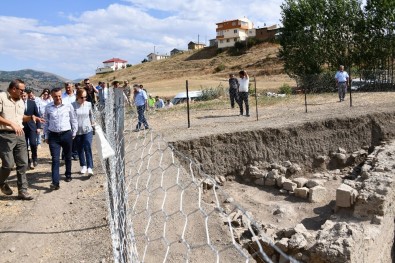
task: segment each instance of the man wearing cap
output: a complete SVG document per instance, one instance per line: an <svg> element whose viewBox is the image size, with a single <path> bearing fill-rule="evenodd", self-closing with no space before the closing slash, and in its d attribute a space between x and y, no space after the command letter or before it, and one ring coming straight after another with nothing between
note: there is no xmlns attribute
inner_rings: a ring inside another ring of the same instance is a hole
<svg viewBox="0 0 395 263"><path fill-rule="evenodd" d="M31 120L35 122L42 122L42 119L33 115L28 116L24 115L25 107L21 97L22 92L25 90L25 85L23 81L19 79L16 79L10 82L7 92L0 92L0 143L1 147L0 154L0 158L2 162L2 166L0 169L0 188L1 192L7 195L12 195L13 191L6 182L11 172L12 168L16 165L16 169L18 193L18 198L24 200L31 200L34 198L27 192L28 183L26 177L26 172L28 165L27 149L24 134L22 122L27 122Z"/></svg>

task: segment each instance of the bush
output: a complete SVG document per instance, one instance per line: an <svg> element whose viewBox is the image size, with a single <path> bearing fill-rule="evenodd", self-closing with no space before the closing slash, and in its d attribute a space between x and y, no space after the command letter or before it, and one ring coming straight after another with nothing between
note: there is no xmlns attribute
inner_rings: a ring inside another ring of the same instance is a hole
<svg viewBox="0 0 395 263"><path fill-rule="evenodd" d="M249 95L251 95L255 96L255 85L252 85L254 84L250 82L249 85L248 91Z"/></svg>
<svg viewBox="0 0 395 263"><path fill-rule="evenodd" d="M280 88L278 93L281 94L285 94L289 95L293 93L293 90L291 86L287 84L283 84Z"/></svg>
<svg viewBox="0 0 395 263"><path fill-rule="evenodd" d="M224 88L223 88L221 84L218 87L214 88L212 88L202 89L202 97L198 100L206 101L216 99L220 97L225 94Z"/></svg>
<svg viewBox="0 0 395 263"><path fill-rule="evenodd" d="M224 64L222 64L218 65L215 69L216 74L217 73L221 71L225 70L225 68L226 68Z"/></svg>

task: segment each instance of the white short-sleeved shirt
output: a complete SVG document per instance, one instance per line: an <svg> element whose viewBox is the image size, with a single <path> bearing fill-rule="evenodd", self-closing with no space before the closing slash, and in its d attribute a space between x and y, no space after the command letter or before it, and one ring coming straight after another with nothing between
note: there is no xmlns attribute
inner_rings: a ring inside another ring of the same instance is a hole
<svg viewBox="0 0 395 263"><path fill-rule="evenodd" d="M349 77L348 73L345 71L337 71L335 77L335 79L339 82L346 82Z"/></svg>
<svg viewBox="0 0 395 263"><path fill-rule="evenodd" d="M239 92L248 92L249 90L249 78L245 77L244 78L240 78L238 79L239 85Z"/></svg>

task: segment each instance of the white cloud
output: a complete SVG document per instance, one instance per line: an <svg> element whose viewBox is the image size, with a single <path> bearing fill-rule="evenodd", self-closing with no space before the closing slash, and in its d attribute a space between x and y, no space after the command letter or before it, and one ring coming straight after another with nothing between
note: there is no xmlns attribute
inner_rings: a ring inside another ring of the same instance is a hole
<svg viewBox="0 0 395 263"><path fill-rule="evenodd" d="M268 24L279 23L281 1L277 0L228 1L216 0L171 1L157 0L150 1L140 0L128 0L121 4L111 4L107 8L84 12L78 16L68 15L63 13L59 14L70 21L66 24L54 26L42 25L41 21L30 19L14 17L0 16L0 69L7 69L7 64L2 60L1 56L14 57L22 65L19 69L28 67L51 72L70 78L78 78L92 75L97 66L101 66L101 62L109 58L118 57L128 60L132 64L140 63L155 47L156 52L168 54L172 48L186 49L189 41L197 41L199 36L201 41L208 40L215 37L215 23L225 20L239 18L245 16L254 22L256 26L263 26L263 22Z"/></svg>

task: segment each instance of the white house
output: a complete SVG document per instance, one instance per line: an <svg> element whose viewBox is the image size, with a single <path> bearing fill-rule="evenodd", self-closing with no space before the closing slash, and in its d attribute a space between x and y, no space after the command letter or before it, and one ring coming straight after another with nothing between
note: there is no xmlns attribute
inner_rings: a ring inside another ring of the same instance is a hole
<svg viewBox="0 0 395 263"><path fill-rule="evenodd" d="M217 25L216 32L216 37L218 45L218 48L231 47L237 42L246 40L246 38L255 36L255 29L253 28L253 24L249 19L245 18L240 18L242 19L230 20L222 22L215 24Z"/></svg>
<svg viewBox="0 0 395 263"><path fill-rule="evenodd" d="M151 53L148 55L147 56L149 62L154 61L165 59L169 58L171 56L167 55L161 55L153 53Z"/></svg>
<svg viewBox="0 0 395 263"><path fill-rule="evenodd" d="M103 62L103 67L98 67L96 70L96 74L111 72L125 68L126 68L127 62L126 60L123 60L119 58L113 58Z"/></svg>

